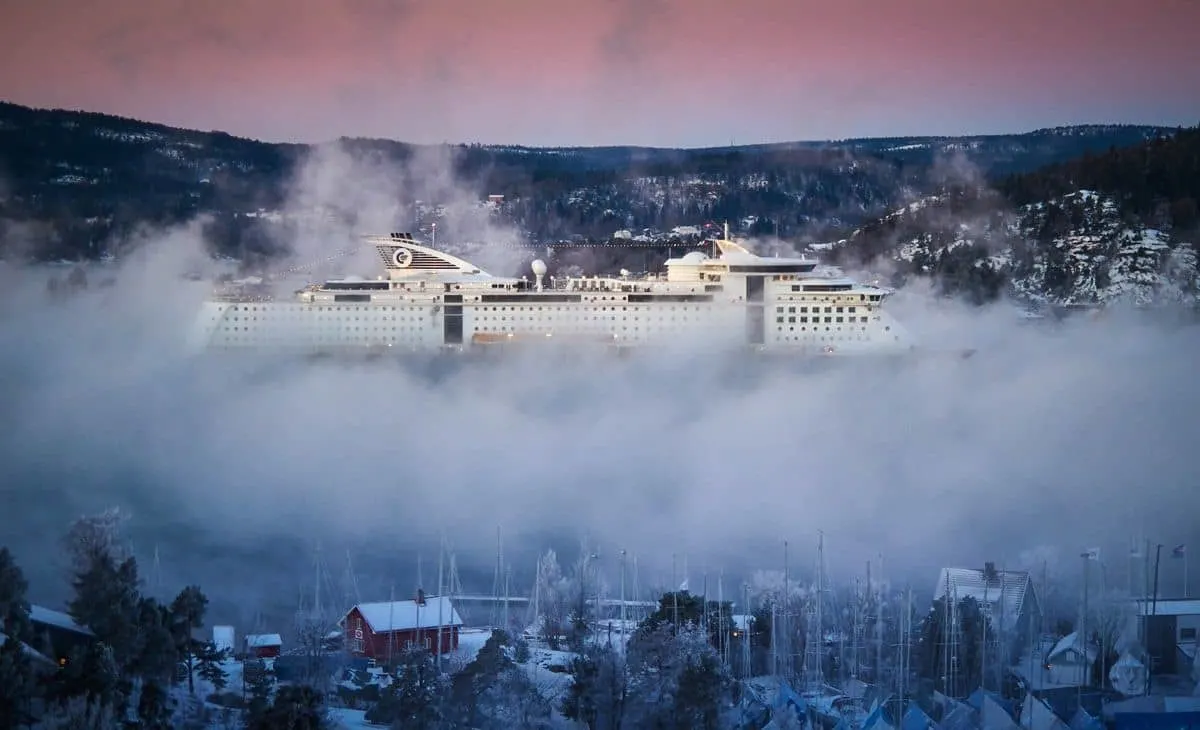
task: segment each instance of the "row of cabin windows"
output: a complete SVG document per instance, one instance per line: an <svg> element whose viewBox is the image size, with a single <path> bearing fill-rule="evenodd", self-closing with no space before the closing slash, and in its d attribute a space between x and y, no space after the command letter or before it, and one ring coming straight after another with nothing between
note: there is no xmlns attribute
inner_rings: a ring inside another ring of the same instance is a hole
<svg viewBox="0 0 1200 730"><path fill-rule="evenodd" d="M841 323L847 320L851 324L856 321L855 317L847 317L839 316L833 317L829 316L825 316L823 322L828 323L834 322ZM808 323L810 318L807 316L789 316L786 318L788 323L796 323L798 318L800 323ZM865 316L857 317L857 322L867 323L869 318ZM820 323L822 318L814 315L810 320L814 323ZM776 324L784 322L784 316L776 316Z"/></svg>
<svg viewBox="0 0 1200 730"><path fill-rule="evenodd" d="M833 313L841 314L848 313L854 314L857 310L857 306L824 306L823 311L825 314ZM796 306L787 306L786 311L790 314L794 314L798 311ZM805 314L809 313L809 307L800 305L799 310L800 314ZM822 312L822 307L813 306L811 310L814 314ZM776 306L776 313L783 313L786 309L781 306ZM870 307L866 307L867 311L870 311Z"/></svg>

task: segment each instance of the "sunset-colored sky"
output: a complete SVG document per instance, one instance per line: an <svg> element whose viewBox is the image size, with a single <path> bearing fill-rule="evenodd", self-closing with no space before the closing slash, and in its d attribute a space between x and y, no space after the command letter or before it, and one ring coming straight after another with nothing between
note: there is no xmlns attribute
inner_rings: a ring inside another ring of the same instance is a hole
<svg viewBox="0 0 1200 730"><path fill-rule="evenodd" d="M271 140L318 141L343 136L372 136L423 142L690 146L866 136L1013 132L1058 124L1124 122L1194 125L1200 121L1200 2L1193 0L222 0L0 0L0 99L31 105L84 109Z"/></svg>

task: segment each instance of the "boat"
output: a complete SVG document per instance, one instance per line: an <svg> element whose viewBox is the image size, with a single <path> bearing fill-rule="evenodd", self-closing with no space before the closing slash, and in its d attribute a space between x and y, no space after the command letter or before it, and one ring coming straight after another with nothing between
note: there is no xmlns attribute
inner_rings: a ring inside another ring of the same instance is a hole
<svg viewBox="0 0 1200 730"><path fill-rule="evenodd" d="M283 298L275 297L268 281L253 278L223 283L203 304L190 343L198 351L292 351L313 354L455 351L466 352L533 344L600 345L621 350L676 345L826 357L896 354L912 351L915 341L885 307L891 290L857 282L809 257L764 257L729 237L727 226L723 238L711 242L710 254L698 249L667 261L665 274L547 277L548 265L538 258L530 264L531 277L500 277L404 232L365 236L365 244L376 251L384 272L375 278L345 277L310 284Z"/></svg>

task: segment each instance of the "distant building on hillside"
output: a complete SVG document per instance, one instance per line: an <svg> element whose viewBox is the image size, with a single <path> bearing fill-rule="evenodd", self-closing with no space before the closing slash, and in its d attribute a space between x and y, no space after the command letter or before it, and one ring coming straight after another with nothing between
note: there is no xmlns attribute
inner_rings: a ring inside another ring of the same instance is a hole
<svg viewBox="0 0 1200 730"><path fill-rule="evenodd" d="M281 636L277 634L259 634L245 635L244 640L245 654L250 658L264 659L278 657L281 652L282 643Z"/></svg>
<svg viewBox="0 0 1200 730"><path fill-rule="evenodd" d="M387 602L363 603L354 606L340 621L345 633L345 645L352 655L373 659L380 663L389 664L410 646L421 647L435 653L445 653L457 649L462 621L448 596L427 596L419 590L415 600Z"/></svg>
<svg viewBox="0 0 1200 730"><path fill-rule="evenodd" d="M1042 621L1042 608L1029 573L1024 571L1009 571L997 570L994 563L988 561L983 569L945 568L941 571L934 594L935 600L950 597L958 602L969 597L977 601L983 612L990 617L991 626L998 632L998 642L1002 644L1010 659L1014 661L1025 651L1039 631Z"/></svg>

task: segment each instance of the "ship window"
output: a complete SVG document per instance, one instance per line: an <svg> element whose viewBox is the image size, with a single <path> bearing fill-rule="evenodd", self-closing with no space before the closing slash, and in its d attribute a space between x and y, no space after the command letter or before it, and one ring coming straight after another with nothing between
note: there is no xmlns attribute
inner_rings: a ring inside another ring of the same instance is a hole
<svg viewBox="0 0 1200 730"><path fill-rule="evenodd" d="M844 317L840 316L839 316L835 318L836 320L836 322L841 323L844 321Z"/></svg>
<svg viewBox="0 0 1200 730"><path fill-rule="evenodd" d="M837 307L836 308L836 312L839 313L844 313L844 307L840 306L839 306Z"/></svg>
<svg viewBox="0 0 1200 730"><path fill-rule="evenodd" d="M862 317L860 317L859 320L862 323L866 323L868 320L868 318L864 316Z"/></svg>

